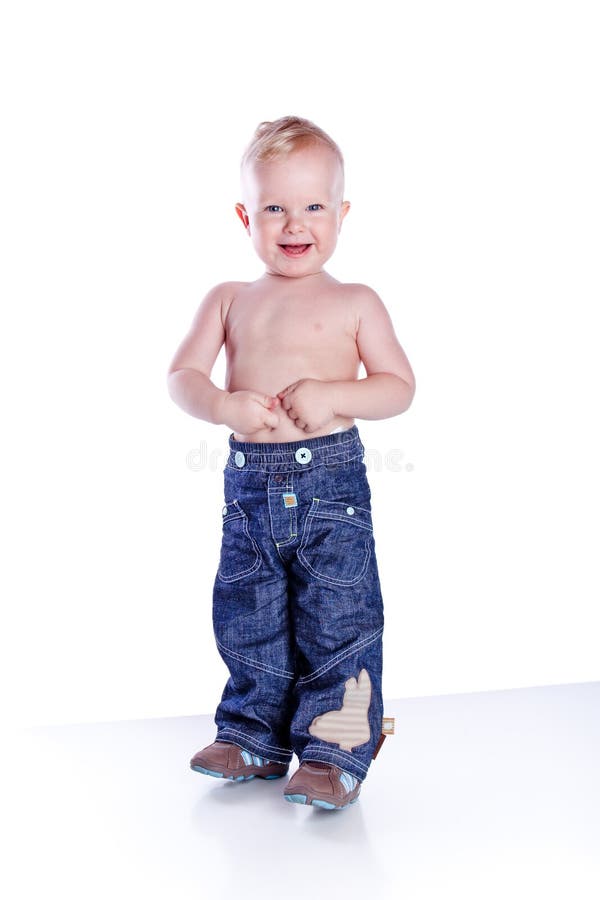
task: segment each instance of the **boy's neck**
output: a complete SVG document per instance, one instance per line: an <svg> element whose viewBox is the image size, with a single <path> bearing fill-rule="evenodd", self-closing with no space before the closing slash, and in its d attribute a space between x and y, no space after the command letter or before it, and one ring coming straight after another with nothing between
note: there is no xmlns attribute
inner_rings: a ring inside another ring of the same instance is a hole
<svg viewBox="0 0 600 900"><path fill-rule="evenodd" d="M299 284L315 280L331 279L331 276L324 270L296 277L284 275L279 273L274 273L266 270L262 278L275 279L290 282L295 282Z"/></svg>

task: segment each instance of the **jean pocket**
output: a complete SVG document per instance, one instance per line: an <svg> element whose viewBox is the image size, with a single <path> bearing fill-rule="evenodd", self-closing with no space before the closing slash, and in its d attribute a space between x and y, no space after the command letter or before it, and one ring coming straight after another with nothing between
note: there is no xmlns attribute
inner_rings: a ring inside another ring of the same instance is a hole
<svg viewBox="0 0 600 900"><path fill-rule="evenodd" d="M257 570L262 562L262 556L256 542L249 532L247 515L236 499L223 505L222 516L223 528L218 576L223 582L232 582L245 578Z"/></svg>
<svg viewBox="0 0 600 900"><path fill-rule="evenodd" d="M356 583L364 577L371 557L373 544L373 529L371 511L364 507L354 506L342 501L331 501L314 498L307 514L301 543L298 549L297 556L302 565L317 578L331 584L348 586Z"/></svg>

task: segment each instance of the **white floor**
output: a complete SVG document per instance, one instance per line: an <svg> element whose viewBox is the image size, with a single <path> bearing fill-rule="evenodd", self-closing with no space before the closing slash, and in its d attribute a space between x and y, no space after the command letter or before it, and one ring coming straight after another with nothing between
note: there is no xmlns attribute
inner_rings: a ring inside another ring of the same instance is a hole
<svg viewBox="0 0 600 900"><path fill-rule="evenodd" d="M85 898L259 898L397 898L402 900L476 898L599 900L600 891L600 682L386 702L386 715L396 716L396 735L387 739L364 784L359 802L344 811L328 812L285 802L280 794L287 779L234 784L201 775L189 769L190 755L214 739L213 717L206 716L34 729L19 733L13 769L11 831L18 841L9 854L14 887L4 897Z"/></svg>

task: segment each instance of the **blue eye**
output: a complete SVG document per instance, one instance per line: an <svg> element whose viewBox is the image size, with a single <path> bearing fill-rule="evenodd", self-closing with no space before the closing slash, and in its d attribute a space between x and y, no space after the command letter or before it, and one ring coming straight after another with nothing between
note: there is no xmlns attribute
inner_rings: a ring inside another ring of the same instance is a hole
<svg viewBox="0 0 600 900"><path fill-rule="evenodd" d="M308 208L311 210L313 206L314 207L323 208L321 204L316 203L314 204L310 204Z"/></svg>
<svg viewBox="0 0 600 900"><path fill-rule="evenodd" d="M271 211L275 209L280 210L283 208L279 206L274 204L266 207L266 211Z"/></svg>

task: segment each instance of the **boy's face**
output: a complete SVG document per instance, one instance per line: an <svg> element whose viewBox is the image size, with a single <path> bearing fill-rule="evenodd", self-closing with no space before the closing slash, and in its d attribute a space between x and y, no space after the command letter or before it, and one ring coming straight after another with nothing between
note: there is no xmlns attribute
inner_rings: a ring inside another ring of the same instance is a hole
<svg viewBox="0 0 600 900"><path fill-rule="evenodd" d="M253 242L254 247L259 257L265 264L267 273L297 278L320 272L335 250L342 221L351 206L348 201L342 202L343 179L341 166L335 154L329 147L320 143L294 150L286 156L270 161L253 161L245 167L241 177L244 202L236 204L236 210ZM298 249L285 249L291 245Z"/></svg>

